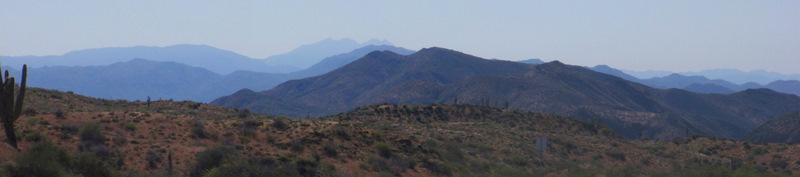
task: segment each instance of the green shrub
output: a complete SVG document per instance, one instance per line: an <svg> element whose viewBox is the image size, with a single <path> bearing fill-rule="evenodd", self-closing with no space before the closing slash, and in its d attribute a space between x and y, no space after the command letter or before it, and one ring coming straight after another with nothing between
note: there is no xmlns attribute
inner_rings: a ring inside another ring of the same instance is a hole
<svg viewBox="0 0 800 177"><path fill-rule="evenodd" d="M522 167L524 167L528 165L528 160L522 157L518 156L513 156L503 160L505 161L505 162L511 165Z"/></svg>
<svg viewBox="0 0 800 177"><path fill-rule="evenodd" d="M620 160L621 161L625 161L626 159L625 154L623 152L616 150L612 150L614 151L608 151L607 150L606 155L614 159Z"/></svg>
<svg viewBox="0 0 800 177"><path fill-rule="evenodd" d="M334 158L338 156L338 152L339 146L335 144L331 143L326 143L323 147L323 151L326 156Z"/></svg>
<svg viewBox="0 0 800 177"><path fill-rule="evenodd" d="M67 125L65 124L58 127L58 130L62 132L62 134L69 135L75 135L79 132L79 128L77 126L73 125Z"/></svg>
<svg viewBox="0 0 800 177"><path fill-rule="evenodd" d="M48 142L43 143L38 143L32 146L29 151L15 158L16 166L14 167L7 167L12 174L11 176L64 176L68 173L66 167L69 163L69 154L62 149Z"/></svg>
<svg viewBox="0 0 800 177"><path fill-rule="evenodd" d="M54 113L56 118L62 119L66 117L67 113L65 111L61 110L58 110Z"/></svg>
<svg viewBox="0 0 800 177"><path fill-rule="evenodd" d="M441 149L436 141L437 140L429 139L421 143L422 149L422 151L426 153L432 153L439 154L441 153Z"/></svg>
<svg viewBox="0 0 800 177"><path fill-rule="evenodd" d="M191 169L189 172L189 176L196 177L201 176L204 171L220 166L225 158L232 156L233 148L228 146L218 146L216 147L209 148L201 152L196 155L195 163L193 164Z"/></svg>
<svg viewBox="0 0 800 177"><path fill-rule="evenodd" d="M35 109L31 108L26 108L23 112L24 115L31 116L36 116L38 113Z"/></svg>
<svg viewBox="0 0 800 177"><path fill-rule="evenodd" d="M198 138L203 139L208 138L208 134L205 130L205 129L204 125L202 121L198 119L196 119L191 122L192 126L191 130L192 136Z"/></svg>
<svg viewBox="0 0 800 177"><path fill-rule="evenodd" d="M242 125L239 126L239 128L242 132L243 135L246 136L252 137L255 136L255 133L259 126L260 127L264 123L259 121L253 120L245 120Z"/></svg>
<svg viewBox="0 0 800 177"><path fill-rule="evenodd" d="M440 154L442 158L448 162L463 162L465 157L465 156L460 147L459 144L455 143L445 143L443 149L444 147L444 151Z"/></svg>
<svg viewBox="0 0 800 177"><path fill-rule="evenodd" d="M494 177L501 177L520 176L532 176L523 169L515 168L511 166L499 166L499 167L491 169L490 171L491 175L489 176Z"/></svg>
<svg viewBox="0 0 800 177"><path fill-rule="evenodd" d="M284 119L274 119L271 125L272 125L273 128L277 129L282 131L288 129L289 126L288 125Z"/></svg>
<svg viewBox="0 0 800 177"><path fill-rule="evenodd" d="M106 138L102 131L101 131L99 123L87 123L79 130L79 134L82 146L86 148L99 145L104 145Z"/></svg>
<svg viewBox="0 0 800 177"><path fill-rule="evenodd" d="M25 141L32 142L40 142L47 139L45 135L42 132L38 131L32 131L28 133L24 136Z"/></svg>
<svg viewBox="0 0 800 177"><path fill-rule="evenodd" d="M70 155L64 150L48 142L35 144L26 152L15 158L15 165L4 166L5 170L10 173L8 176L112 176L112 170L105 165L98 157L91 153L87 152L80 152Z"/></svg>
<svg viewBox="0 0 800 177"><path fill-rule="evenodd" d="M427 169L436 174L442 175L445 176L453 176L452 171L449 167L444 164L443 164L436 162L426 160L428 159L423 159L422 164L423 167Z"/></svg>
<svg viewBox="0 0 800 177"><path fill-rule="evenodd" d="M72 172L79 174L83 176L111 176L112 172L98 157L91 153L87 152L77 152L72 158L71 162Z"/></svg>
<svg viewBox="0 0 800 177"><path fill-rule="evenodd" d="M136 123L134 122L127 122L123 124L123 127L127 130L131 131L135 131L136 129Z"/></svg>
<svg viewBox="0 0 800 177"><path fill-rule="evenodd" d="M787 161L781 160L772 160L769 165L771 168L778 169L785 169L787 167L788 163Z"/></svg>
<svg viewBox="0 0 800 177"><path fill-rule="evenodd" d="M150 150L146 152L146 160L148 165L147 168L150 169L157 169L159 164L162 162L163 158L161 155L154 151Z"/></svg>
<svg viewBox="0 0 800 177"><path fill-rule="evenodd" d="M346 129L347 128L341 126L337 126L334 130L336 136L339 137L344 140L348 141L350 140L352 135L351 135L350 131Z"/></svg>
<svg viewBox="0 0 800 177"><path fill-rule="evenodd" d="M385 142L379 142L375 144L375 147L379 155L385 158L390 158L392 155L392 146Z"/></svg>

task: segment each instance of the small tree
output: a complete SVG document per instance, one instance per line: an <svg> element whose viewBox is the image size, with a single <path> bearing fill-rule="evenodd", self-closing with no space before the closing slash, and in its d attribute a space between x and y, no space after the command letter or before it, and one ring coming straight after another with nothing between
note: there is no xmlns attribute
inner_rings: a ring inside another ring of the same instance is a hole
<svg viewBox="0 0 800 177"><path fill-rule="evenodd" d="M19 118L22 108L26 87L27 69L27 65L23 65L21 85L19 91L18 95L16 96L16 100L14 99L15 95L15 78L9 76L9 72L7 69L5 72L5 78L2 83L2 87L0 89L0 118L2 121L8 140L9 144L16 149L18 148L17 143L14 127L14 122Z"/></svg>

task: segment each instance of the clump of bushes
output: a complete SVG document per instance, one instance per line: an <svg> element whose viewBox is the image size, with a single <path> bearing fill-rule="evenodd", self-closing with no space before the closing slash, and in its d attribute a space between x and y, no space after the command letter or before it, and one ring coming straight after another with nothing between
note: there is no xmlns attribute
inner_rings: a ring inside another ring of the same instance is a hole
<svg viewBox="0 0 800 177"><path fill-rule="evenodd" d="M286 123L286 120L282 119L274 119L271 125L274 128L282 131L288 129L289 127L288 123Z"/></svg>
<svg viewBox="0 0 800 177"><path fill-rule="evenodd" d="M623 152L616 150L612 151L607 151L606 154L607 156L621 161L625 161L626 159L625 154Z"/></svg>
<svg viewBox="0 0 800 177"><path fill-rule="evenodd" d="M162 162L163 158L161 155L154 151L150 150L149 150L146 155L146 158L145 158L148 163L147 169L156 169L161 162Z"/></svg>
<svg viewBox="0 0 800 177"><path fill-rule="evenodd" d="M136 129L136 123L134 122L127 122L123 124L123 126L126 130L131 131L135 131Z"/></svg>
<svg viewBox="0 0 800 177"><path fill-rule="evenodd" d="M192 136L193 137L199 138L202 139L208 138L208 134L205 130L205 129L204 125L202 121L198 119L196 119L191 122L192 126L191 130Z"/></svg>
<svg viewBox="0 0 800 177"><path fill-rule="evenodd" d="M379 142L375 144L375 146L376 150L379 155L385 158L389 158L392 157L392 146L385 142Z"/></svg>
<svg viewBox="0 0 800 177"><path fill-rule="evenodd" d="M81 142L81 146L84 148L89 148L100 145L104 145L106 138L102 131L101 131L99 123L87 123L79 130L79 134Z"/></svg>
<svg viewBox="0 0 800 177"><path fill-rule="evenodd" d="M195 163L189 172L189 176L196 177L201 176L205 177L232 176L332 176L336 175L335 169L332 165L319 163L318 161L314 161L301 159L293 160L287 157L282 157L278 160L270 158L261 159L251 158L243 158L233 153L233 148L228 146L219 146L206 149L206 150L197 154Z"/></svg>
<svg viewBox="0 0 800 177"><path fill-rule="evenodd" d="M1 174L14 177L19 176L106 176L110 176L113 174L111 169L106 166L98 157L91 153L81 152L71 154L49 142L45 142L35 144L26 152L18 156L14 159L14 163L7 163L2 166Z"/></svg>
<svg viewBox="0 0 800 177"><path fill-rule="evenodd" d="M40 142L47 139L45 135L45 134L41 133L43 132L37 131L31 131L27 133L26 133L24 137L25 141L32 142Z"/></svg>
<svg viewBox="0 0 800 177"><path fill-rule="evenodd" d="M244 136L248 136L251 137L255 135L255 132L263 123L259 121L253 120L245 120L242 125L239 126L239 128Z"/></svg>
<svg viewBox="0 0 800 177"><path fill-rule="evenodd" d="M61 110L56 110L58 111L54 112L56 118L62 119L65 118L67 113L65 111Z"/></svg>
<svg viewBox="0 0 800 177"><path fill-rule="evenodd" d="M335 144L331 143L326 143L323 147L323 151L326 156L330 157L335 158L338 156L338 152L339 146Z"/></svg>
<svg viewBox="0 0 800 177"><path fill-rule="evenodd" d="M425 159L423 159L422 164L423 167L427 169L436 174L442 175L445 176L453 176L451 168L444 164L432 161Z"/></svg>
<svg viewBox="0 0 800 177"><path fill-rule="evenodd" d="M196 155L196 161L189 172L189 176L201 176L207 170L220 166L225 158L232 156L233 148L228 146L219 146L215 147L209 148L201 152Z"/></svg>

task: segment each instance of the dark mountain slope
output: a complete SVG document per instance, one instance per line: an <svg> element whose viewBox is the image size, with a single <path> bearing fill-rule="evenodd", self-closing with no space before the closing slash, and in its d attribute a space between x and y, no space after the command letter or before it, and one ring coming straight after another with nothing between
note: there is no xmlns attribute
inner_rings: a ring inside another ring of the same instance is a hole
<svg viewBox="0 0 800 177"><path fill-rule="evenodd" d="M702 76L686 76L678 74L673 74L668 76L656 78L646 79L641 82L646 85L656 88L660 88L664 89L669 88L684 88L689 86L693 84L707 84L709 83L714 84L735 90L741 90L738 85L722 80L711 80L706 78Z"/></svg>
<svg viewBox="0 0 800 177"><path fill-rule="evenodd" d="M422 49L413 55L404 56L388 52L374 52L338 70L316 77L286 82L271 90L258 93L270 99L258 99L259 104L230 102L230 100L243 100L253 94L236 94L220 98L211 103L231 107L246 108L257 112L278 114L300 117L310 112L325 115L348 110L361 106L378 103L407 104L462 103L503 106L507 101L511 108L537 111L567 115L586 120L594 118L601 119L619 133L627 137L634 137L641 131L645 137L658 138L671 138L684 136L686 127L694 134L731 138L740 138L758 125L778 115L797 110L800 106L800 97L764 90L749 90L730 95L710 94L700 94L677 89L660 90L581 67L566 65L557 61L539 65L531 65L493 60L486 60L454 51L438 48ZM290 111L268 111L291 109L272 106L279 104L269 102L292 103L327 109L319 112L313 110L283 114Z"/></svg>
<svg viewBox="0 0 800 177"><path fill-rule="evenodd" d="M794 94L800 96L800 81L794 80L779 80L770 83L763 87L768 88L780 92Z"/></svg>
<svg viewBox="0 0 800 177"><path fill-rule="evenodd" d="M298 80L289 81L271 90L261 93L281 101L288 101L302 103L312 106L326 108L326 112L318 112L318 114L329 114L344 111L360 105L365 105L389 101L393 97L400 99L396 103L412 103L417 100L405 95L401 96L392 91L408 91L418 89L425 92L414 93L419 98L425 98L432 101L436 93L429 93L431 89L436 90L437 85L450 83L467 77L479 75L500 75L526 72L531 66L514 62L496 60L492 61L441 48L428 48L411 55L405 56L387 51L381 51L371 52L362 58L343 67L324 75ZM231 105L222 101L224 97L214 102L215 104L226 105ZM264 108L259 106L246 108L257 111ZM290 114L296 116L301 116L305 113ZM409 102L401 102L400 100L409 100ZM420 85L425 87L415 87Z"/></svg>
<svg viewBox="0 0 800 177"><path fill-rule="evenodd" d="M306 102L313 106L330 108L330 113L342 111L356 106L390 101L379 98L393 97L392 90L408 90L402 89L419 85L427 87L434 87L438 84L445 84L468 77L478 75L498 75L524 72L529 69L527 65L504 61L491 61L441 48L429 48L408 56L404 56L388 51L370 53L360 60L322 76L287 82L264 94L285 100L290 99L295 101ZM420 95L429 95L422 91Z"/></svg>
<svg viewBox="0 0 800 177"><path fill-rule="evenodd" d="M348 53L341 54L328 57L304 70L299 71L290 73L293 78L303 78L320 75L337 69L350 63L360 58L373 51L382 51L386 50L403 55L408 55L415 52L400 47L396 47L388 45L370 45L360 48L356 49Z"/></svg>
<svg viewBox="0 0 800 177"><path fill-rule="evenodd" d="M757 142L782 143L800 143L800 112L794 112L769 121L760 126L756 129L746 135L745 139L750 141Z"/></svg>
<svg viewBox="0 0 800 177"><path fill-rule="evenodd" d="M630 81L641 83L642 80L633 76L627 74L622 71L610 67L606 65L598 65L591 68L590 69L597 72L608 74L614 76L616 76L627 80Z"/></svg>
<svg viewBox="0 0 800 177"><path fill-rule="evenodd" d="M641 131L648 137L665 138L681 136L684 129L688 127L693 133L711 136L738 138L759 124L767 120L776 113L791 111L800 107L800 98L767 90L750 90L729 96L699 94L677 89L663 90L654 89L607 75L590 71L581 67L569 66L557 62L544 64L532 71L521 76L474 77L446 86L440 99L444 100L458 97L461 102L480 104L483 99L497 100L503 102L507 100L512 108L540 111L572 116L583 119L602 118L613 123L608 124L621 134L631 138ZM764 99L775 100L775 102L764 104ZM787 107L783 105L791 105L796 107Z"/></svg>
<svg viewBox="0 0 800 177"><path fill-rule="evenodd" d="M713 93L728 94L737 92L731 89L711 83L707 83L703 84L696 83L683 88L683 89L697 93Z"/></svg>

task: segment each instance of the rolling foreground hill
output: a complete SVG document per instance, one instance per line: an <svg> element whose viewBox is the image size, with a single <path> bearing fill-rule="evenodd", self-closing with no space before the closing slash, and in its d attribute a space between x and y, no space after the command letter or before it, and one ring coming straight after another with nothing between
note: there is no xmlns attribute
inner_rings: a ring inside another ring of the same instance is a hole
<svg viewBox="0 0 800 177"><path fill-rule="evenodd" d="M507 105L511 108L567 115L586 120L592 119L605 121L615 131L628 138L635 137L641 132L645 137L661 139L685 136L688 128L690 134L739 139L759 125L772 118L800 109L800 97L764 89L747 90L729 95L699 94L677 89L659 90L581 67L565 65L557 61L538 65L483 59L443 48L428 48L407 56L387 52L373 52L358 60L337 70L320 76L286 82L270 90L259 92L242 90L232 95L216 99L212 104L250 110L255 112L300 117L313 117L351 110L357 107L380 103L401 104L417 104L450 103L503 106Z"/></svg>
<svg viewBox="0 0 800 177"><path fill-rule="evenodd" d="M614 136L603 123L595 124L555 115L474 105L372 105L314 120L294 120L193 102L173 102L169 101L137 102L102 100L61 92L31 88L25 101L25 113L18 121L16 129L21 137L20 150L14 150L4 142L0 146L0 176L282 176L742 176L772 176L800 174L800 147L783 144L753 144L738 141L694 136L665 141L643 140L628 140ZM536 137L548 137L547 151L536 150Z"/></svg>
<svg viewBox="0 0 800 177"><path fill-rule="evenodd" d="M745 136L745 139L750 141L757 142L784 143L800 143L800 112L795 112L771 120L763 124Z"/></svg>

